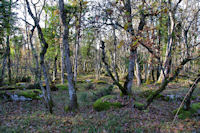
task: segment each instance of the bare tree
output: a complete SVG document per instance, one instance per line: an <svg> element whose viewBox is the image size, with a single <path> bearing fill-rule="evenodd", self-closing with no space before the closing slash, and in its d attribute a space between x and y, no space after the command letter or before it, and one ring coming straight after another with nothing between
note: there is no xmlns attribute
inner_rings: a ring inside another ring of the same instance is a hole
<svg viewBox="0 0 200 133"><path fill-rule="evenodd" d="M77 98L76 93L74 81L73 75L71 62L70 57L69 40L68 41L69 33L69 29L68 24L69 26L69 21L65 21L67 20L66 13L67 13L64 7L64 2L63 0L59 0L60 19L64 32L63 33L63 44L65 51L64 56L65 54L65 64L67 72L68 76L67 74L68 82L68 87L70 99L69 110L73 110L78 108Z"/></svg>

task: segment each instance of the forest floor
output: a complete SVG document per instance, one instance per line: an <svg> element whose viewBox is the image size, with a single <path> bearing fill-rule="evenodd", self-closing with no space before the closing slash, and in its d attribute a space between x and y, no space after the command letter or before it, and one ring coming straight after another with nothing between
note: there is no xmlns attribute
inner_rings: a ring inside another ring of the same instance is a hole
<svg viewBox="0 0 200 133"><path fill-rule="evenodd" d="M133 87L134 99L130 97L121 97L119 91L115 86L113 91L108 93L116 96L118 101L126 105L121 108L111 108L108 110L99 112L94 110L92 104L93 106L94 101L100 97L100 95L109 95L102 92L111 84L109 77L101 77L101 82L94 80L94 76L90 75L87 75L78 77L77 91L79 110L75 112L70 112L66 113L63 107L69 103L69 97L67 89L67 84L63 85L56 84L60 90L52 92L54 104L53 114L51 114L46 110L42 100L36 100L20 102L21 101L8 101L1 99L0 104L0 132L63 132L97 132L101 133L120 132L136 132L134 133L151 132L155 133L158 132L189 132L196 133L200 132L200 117L198 116L182 120L178 118L172 126L172 122L174 117L172 111L179 107L181 100L176 99L165 101L167 100L156 99L147 110L139 110L133 107L134 100L144 102L145 98L138 95L148 89L156 90L159 86L154 84L144 85L140 87ZM183 97L185 95L189 88L187 80L180 80L177 82L173 82L168 85L167 90L163 92L163 95L178 95ZM200 90L199 85L194 93L196 97L192 102L200 102Z"/></svg>

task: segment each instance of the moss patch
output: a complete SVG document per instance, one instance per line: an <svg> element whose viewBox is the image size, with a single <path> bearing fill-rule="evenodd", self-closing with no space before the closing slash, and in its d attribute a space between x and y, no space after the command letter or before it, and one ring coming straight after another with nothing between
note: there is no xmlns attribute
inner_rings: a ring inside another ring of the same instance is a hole
<svg viewBox="0 0 200 133"><path fill-rule="evenodd" d="M23 96L27 98L36 99L40 99L40 96L38 95L42 94L42 91L38 89L34 89L30 90L20 90L15 92L15 94L19 96Z"/></svg>
<svg viewBox="0 0 200 133"><path fill-rule="evenodd" d="M181 108L178 114L178 118L181 119L183 119L190 118L196 114L198 114L198 110L200 110L200 102L198 103L196 103L192 104L190 110L186 110L183 108ZM177 109L173 111L174 116L175 115L178 109Z"/></svg>
<svg viewBox="0 0 200 133"><path fill-rule="evenodd" d="M66 84L57 84L56 87L61 90L68 90L68 85Z"/></svg>
<svg viewBox="0 0 200 133"><path fill-rule="evenodd" d="M110 109L112 107L118 108L122 107L122 104L118 102L111 102L108 100L115 98L115 96L113 95L109 95L105 96L99 99L94 102L93 107L96 111L101 111Z"/></svg>
<svg viewBox="0 0 200 133"><path fill-rule="evenodd" d="M145 104L139 102L135 102L134 104L137 109L142 110L144 109L145 105Z"/></svg>
<svg viewBox="0 0 200 133"><path fill-rule="evenodd" d="M94 83L99 84L109 84L105 81L101 80L97 80L95 81L94 82Z"/></svg>

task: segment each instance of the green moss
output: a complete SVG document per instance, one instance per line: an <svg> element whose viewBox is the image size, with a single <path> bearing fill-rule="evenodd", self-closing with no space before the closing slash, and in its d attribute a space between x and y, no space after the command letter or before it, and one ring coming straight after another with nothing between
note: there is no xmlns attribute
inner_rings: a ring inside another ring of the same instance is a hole
<svg viewBox="0 0 200 133"><path fill-rule="evenodd" d="M140 95L138 96L149 99L152 98L152 97L155 93L155 91L151 90L148 90L144 91L138 94ZM167 101L171 100L170 99L170 97L169 96L165 96L161 94L158 94L155 99L161 99Z"/></svg>
<svg viewBox="0 0 200 133"><path fill-rule="evenodd" d="M99 99L94 102L93 106L96 111L101 111L111 109L109 108L113 107L117 108L122 107L122 104L118 102L109 102L108 100L113 98L116 96L112 95L108 95L106 96L105 96Z"/></svg>
<svg viewBox="0 0 200 133"><path fill-rule="evenodd" d="M94 83L99 84L109 84L105 81L101 80L96 80L98 81L94 81Z"/></svg>
<svg viewBox="0 0 200 133"><path fill-rule="evenodd" d="M64 108L65 113L66 112L67 112L71 111L69 110L69 106L67 104Z"/></svg>
<svg viewBox="0 0 200 133"><path fill-rule="evenodd" d="M191 105L191 109L195 112L197 112L200 108L200 101L199 103L195 103Z"/></svg>
<svg viewBox="0 0 200 133"><path fill-rule="evenodd" d="M145 105L145 104L139 102L135 102L134 104L136 108L138 108L140 110L144 109Z"/></svg>
<svg viewBox="0 0 200 133"><path fill-rule="evenodd" d="M66 84L57 84L56 87L61 90L68 90L68 85Z"/></svg>
<svg viewBox="0 0 200 133"><path fill-rule="evenodd" d="M17 94L19 96L23 96L27 98L36 99L40 99L39 95L42 94L41 90L37 89L34 89L30 90L19 90L14 93Z"/></svg>
<svg viewBox="0 0 200 133"><path fill-rule="evenodd" d="M125 95L121 92L120 91L120 96L123 97Z"/></svg>
<svg viewBox="0 0 200 133"><path fill-rule="evenodd" d="M178 116L179 119L183 119L190 118L192 115L190 111L184 111L179 115Z"/></svg>

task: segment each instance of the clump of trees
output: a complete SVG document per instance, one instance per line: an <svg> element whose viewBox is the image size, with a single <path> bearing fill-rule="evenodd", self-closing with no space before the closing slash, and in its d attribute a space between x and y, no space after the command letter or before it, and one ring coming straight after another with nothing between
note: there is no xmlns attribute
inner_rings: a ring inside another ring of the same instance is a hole
<svg viewBox="0 0 200 133"><path fill-rule="evenodd" d="M98 80L102 74L108 74L121 91L123 95L132 95L131 89L135 86L139 86L144 83L156 83L160 84L159 89L149 96L144 107L147 108L153 101L155 97L164 90L169 83L177 78L180 74L183 76L190 72L194 76L199 70L199 27L199 12L200 10L199 3L194 0L189 1L178 0L174 1L170 0L144 0L140 1L128 0L105 0L104 2L81 0L72 0L65 2L62 0L57 1L49 0L39 0L35 1L27 0L2 0L0 3L0 58L1 62L0 69L0 85L8 83L18 82L23 79L31 77L33 82L40 85L43 92L46 105L50 112L53 113L53 102L50 87L55 82L64 84L65 80L65 71L67 74L67 79L70 98L69 110L78 109L76 92L77 74L93 72ZM17 16L13 11L17 8L23 9L22 16ZM137 84L132 84L135 77ZM43 87L43 81L46 84L46 88ZM21 26L17 23L24 23ZM122 86L121 79L124 83Z"/></svg>

